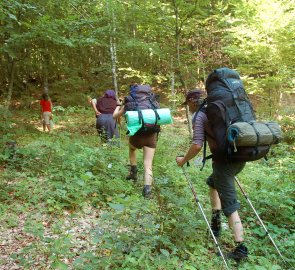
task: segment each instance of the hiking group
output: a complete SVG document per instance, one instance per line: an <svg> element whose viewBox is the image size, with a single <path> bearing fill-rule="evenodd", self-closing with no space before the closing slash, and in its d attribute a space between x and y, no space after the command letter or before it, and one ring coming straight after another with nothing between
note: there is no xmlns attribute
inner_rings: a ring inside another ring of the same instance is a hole
<svg viewBox="0 0 295 270"><path fill-rule="evenodd" d="M250 101L246 93L242 82L238 73L228 68L221 68L213 71L206 80L206 92L200 89L195 89L188 92L182 105L186 105L192 114L193 137L191 145L184 156L175 158L177 165L182 167L203 149L203 167L206 159L212 158L212 173L207 180L212 210L210 229L217 244L216 238L220 236L221 230L221 212L227 217L229 226L232 230L234 240L236 244L232 252L228 253L225 257L240 261L248 256L248 250L244 242L243 226L238 211L240 207L235 186L236 175L242 171L247 161L254 161L266 156L271 144L278 143L281 137L279 126L273 122L261 123L255 122L256 117ZM137 169L136 150L143 148L144 168L144 186L142 191L144 198L151 198L153 177L152 165L160 129L159 123L161 123L160 107L156 97L151 91L150 86L133 84L130 88L130 92L122 104L118 104L113 113L113 118L117 119L123 115L128 119L129 111L136 111L140 126L139 130L133 134L132 129L128 129L129 135L129 149L130 171L127 180L137 180ZM144 111L152 108L155 121L153 125L145 122ZM206 141L212 154L206 158ZM246 122L246 127L232 125ZM241 135L251 133L241 140ZM224 256L219 248L221 255L226 263Z"/></svg>
<svg viewBox="0 0 295 270"><path fill-rule="evenodd" d="M233 250L226 257L239 261L248 256L248 250L244 242L243 226L238 211L240 207L235 186L236 175L242 171L247 161L254 161L266 156L272 144L278 143L281 138L281 129L275 122L260 123L255 121L256 117L239 75L236 71L228 68L219 68L208 75L205 85L205 91L201 89L194 89L186 93L185 100L182 105L187 106L192 116L193 137L190 146L185 155L176 157L176 165L183 167L203 149L203 167L207 159L212 158L212 172L206 181L209 188L209 195L212 209L211 222L206 222L224 261L227 267L225 259L216 240L221 234L221 218L222 212L227 217L236 245ZM118 125L120 117L124 115L126 120L129 138L129 155L130 169L126 179L136 181L138 172L136 150L143 149L144 181L142 192L144 198L149 199L152 195L153 173L153 160L157 144L161 124L172 123L172 120L162 121L168 115L163 115L164 111L161 111L157 96L153 93L150 86L133 83L130 87L129 95L121 103L113 90L107 90L101 98L90 98L89 101L95 111L97 131L103 143L113 144L119 138ZM47 127L49 113L45 112L43 107L43 113ZM212 155L206 157L206 146L207 142ZM197 197L195 202L199 203Z"/></svg>

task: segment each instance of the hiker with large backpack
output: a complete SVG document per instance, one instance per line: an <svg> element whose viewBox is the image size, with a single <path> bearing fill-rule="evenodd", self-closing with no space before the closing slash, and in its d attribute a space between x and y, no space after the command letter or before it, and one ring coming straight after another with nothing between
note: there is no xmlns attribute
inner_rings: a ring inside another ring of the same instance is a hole
<svg viewBox="0 0 295 270"><path fill-rule="evenodd" d="M232 156L226 145L226 124L235 120L228 118L232 115L236 116L242 114L250 119L253 114L253 110L244 90L241 85L237 85L233 93L225 83L219 80L218 76L215 73L208 76L206 83L207 99L204 99L201 90L194 90L187 93L185 102L183 104L189 107L190 112L194 114L192 118L193 130L193 137L191 146L184 157L176 157L177 166L182 166L200 152L204 143L205 150L207 140L212 154L212 174L208 177L207 181L212 210L211 223L211 229L216 237L220 237L221 227L221 210L228 219L229 225L231 227L236 245L233 251L227 255L227 258L232 258L238 261L248 256L248 250L244 243L243 226L238 211L240 205L237 199L237 193L235 187L235 177L245 166L245 161L233 161ZM242 108L242 112L233 113L231 112L241 109L236 105L236 100ZM236 82L229 80L233 85L240 83L239 78L235 78Z"/></svg>
<svg viewBox="0 0 295 270"><path fill-rule="evenodd" d="M181 167L200 152L203 146L203 167L207 158L212 158L212 166L213 172L207 180L212 209L211 228L214 236L219 237L221 230L221 210L228 219L229 224L232 229L236 246L234 250L226 256L239 261L248 256L248 248L244 245L243 228L238 212L240 205L238 201L235 186L236 181L241 188L236 176L244 167L246 162L250 161L254 161L266 156L270 149L271 145L279 143L282 138L282 134L281 129L278 123L272 121L268 122L257 121L250 101L246 93L242 82L238 73L228 68L219 68L210 73L206 80L206 89L207 95L206 99L202 98L202 90L194 90L187 93L185 102L182 104L188 106L191 113L193 113L192 121L193 125L193 138L192 143L185 156L176 158L177 165ZM206 158L206 140L210 149L211 155Z"/></svg>
<svg viewBox="0 0 295 270"><path fill-rule="evenodd" d="M89 100L92 107L95 112L96 122L96 128L101 139L102 143L107 143L112 144L114 139L118 139L119 137L118 127L117 123L113 118L113 113L116 109L117 103L116 95L114 90L107 90L102 97L98 98L99 99L93 98Z"/></svg>
<svg viewBox="0 0 295 270"><path fill-rule="evenodd" d="M240 205L237 199L237 195L235 187L235 175L242 171L245 165L245 162L233 162L229 161L225 158L219 159L213 155L212 162L213 173L207 178L207 183L209 187L209 193L212 210L211 222L210 226L215 237L219 237L221 230L221 210L228 219L229 225L232 229L235 243L236 241L236 246L231 253L227 254L227 258L232 258L238 261L248 256L248 250L244 243L243 226L238 211ZM181 167L198 154L205 145L207 139L211 153L216 153L218 150L218 146L216 136L214 133L214 128L208 119L206 111L208 107L205 106L205 93L198 88L187 93L185 101L183 104L188 106L189 110L192 114L193 136L192 143L184 157L176 157L176 164ZM214 117L218 117L217 113Z"/></svg>
<svg viewBox="0 0 295 270"><path fill-rule="evenodd" d="M141 117L140 121L142 124L142 127L133 135L129 137L129 153L130 169L129 173L126 178L128 180L132 180L137 181L137 175L138 169L137 165L136 152L137 149L143 149L144 167L144 185L142 193L144 198L149 199L151 196L152 190L153 174L152 167L153 159L157 144L158 137L158 133L160 129L159 125L150 125L142 123L143 122L142 114L142 110L149 109L156 109L160 108L159 103L157 102L155 94L152 91L150 85L144 85L132 84L130 87L130 93L124 100L123 106L118 106L114 112L113 117L116 119L120 117L127 112L133 111L137 111Z"/></svg>

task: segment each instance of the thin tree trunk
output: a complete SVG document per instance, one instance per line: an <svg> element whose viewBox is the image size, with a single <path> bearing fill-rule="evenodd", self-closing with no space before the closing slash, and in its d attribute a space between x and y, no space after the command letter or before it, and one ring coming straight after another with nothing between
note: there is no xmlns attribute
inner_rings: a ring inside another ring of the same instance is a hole
<svg viewBox="0 0 295 270"><path fill-rule="evenodd" d="M118 96L118 89L117 76L116 61L117 63L116 48L116 43L114 39L114 38L111 37L110 40L110 49L112 65L112 75L114 88L117 96Z"/></svg>
<svg viewBox="0 0 295 270"><path fill-rule="evenodd" d="M11 99L12 95L14 82L15 70L15 60L14 58L9 56L8 59L10 60L11 58L11 66L10 73L9 84L8 89L6 102L5 106L5 110L8 111L11 103Z"/></svg>
<svg viewBox="0 0 295 270"><path fill-rule="evenodd" d="M118 97L118 92L117 73L117 69L116 65L117 61L116 44L116 37L115 39L116 31L116 20L113 9L112 4L112 2L110 5L110 1L108 1L106 2L107 6L107 10L109 15L110 21L110 52L111 56L112 74L112 78L115 92Z"/></svg>
<svg viewBox="0 0 295 270"><path fill-rule="evenodd" d="M48 94L49 92L48 75L49 58L49 56L47 52L43 55L44 60L43 63L43 90L44 94Z"/></svg>
<svg viewBox="0 0 295 270"><path fill-rule="evenodd" d="M181 68L180 49L180 35L182 30L181 28L181 24L179 27L179 16L177 4L175 0L173 0L174 9L175 19L175 40L176 44L177 64L177 74L181 83L182 86L186 93L187 93L187 90L185 82L182 75ZM192 127L191 121L189 115L188 107L186 106L185 105L186 111L186 115L187 119L188 129L190 137L192 137L192 130L191 125Z"/></svg>

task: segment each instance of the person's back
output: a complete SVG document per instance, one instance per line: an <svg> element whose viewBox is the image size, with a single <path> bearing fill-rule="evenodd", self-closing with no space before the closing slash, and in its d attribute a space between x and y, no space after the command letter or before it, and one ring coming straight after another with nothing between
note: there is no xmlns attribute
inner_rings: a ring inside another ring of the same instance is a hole
<svg viewBox="0 0 295 270"><path fill-rule="evenodd" d="M157 130L149 132L145 132L144 130L140 130L132 136L129 136L129 150L130 170L128 175L125 179L137 181L137 175L138 167L137 169L136 149L143 149L144 167L144 185L142 193L145 199L151 198L152 192L152 188L153 176L152 167L153 159L155 151L157 144ZM142 110L147 109L153 108L153 106L158 109L159 104L155 102L151 88L149 85L140 85L134 84L130 86L130 94L124 99L124 104L120 109L118 106L113 115L116 119L128 111Z"/></svg>
<svg viewBox="0 0 295 270"><path fill-rule="evenodd" d="M103 143L107 142L110 143L114 137L118 139L119 138L119 134L118 129L116 122L113 118L113 113L117 105L116 95L114 91L112 90L107 90L104 94L104 96L96 99L92 99L91 102L92 106L96 113L96 128L101 139Z"/></svg>

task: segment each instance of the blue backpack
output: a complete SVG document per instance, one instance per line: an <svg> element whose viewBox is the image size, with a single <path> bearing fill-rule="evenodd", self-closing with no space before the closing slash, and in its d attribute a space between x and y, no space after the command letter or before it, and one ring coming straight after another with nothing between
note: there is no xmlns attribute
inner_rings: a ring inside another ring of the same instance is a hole
<svg viewBox="0 0 295 270"><path fill-rule="evenodd" d="M151 87L148 85L132 85L130 91L130 95L126 97L124 101L125 111L138 111L139 117L139 121L142 122L142 127L134 134L144 134L159 133L160 131L160 125L157 124L157 120L155 124L151 124L145 123L143 119L141 110L148 109L153 109L155 113L156 117L156 119L160 119L160 118L156 110L160 108L156 95L153 93Z"/></svg>

